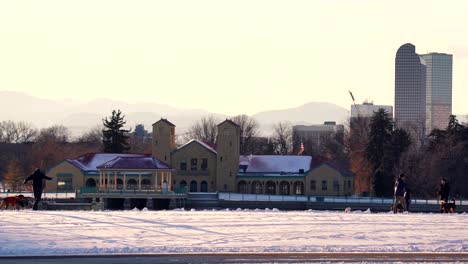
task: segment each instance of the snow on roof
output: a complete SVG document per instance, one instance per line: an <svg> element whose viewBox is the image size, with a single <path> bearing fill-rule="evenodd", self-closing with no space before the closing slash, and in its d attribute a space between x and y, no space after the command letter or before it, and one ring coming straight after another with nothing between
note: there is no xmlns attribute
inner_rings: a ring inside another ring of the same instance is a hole
<svg viewBox="0 0 468 264"><path fill-rule="evenodd" d="M276 155L250 155L248 156L240 156L239 164L240 172L250 173L265 172L275 172L282 173L280 172L291 173L298 173L301 169L305 172L309 170L311 166L312 158L311 156L298 156Z"/></svg>
<svg viewBox="0 0 468 264"><path fill-rule="evenodd" d="M194 142L198 143L199 144L216 154L218 152L215 150L215 146L209 143L201 141L202 140L195 139L193 139L188 142L177 149L179 150L185 147Z"/></svg>
<svg viewBox="0 0 468 264"><path fill-rule="evenodd" d="M147 170L164 169L171 169L170 165L159 160L153 157L123 157L119 156L101 165L97 166L98 169L143 169Z"/></svg>
<svg viewBox="0 0 468 264"><path fill-rule="evenodd" d="M146 154L131 154L109 153L87 153L75 159L67 159L67 161L73 164L79 168L84 171L97 171L98 166L105 163L118 157L149 157L152 155Z"/></svg>

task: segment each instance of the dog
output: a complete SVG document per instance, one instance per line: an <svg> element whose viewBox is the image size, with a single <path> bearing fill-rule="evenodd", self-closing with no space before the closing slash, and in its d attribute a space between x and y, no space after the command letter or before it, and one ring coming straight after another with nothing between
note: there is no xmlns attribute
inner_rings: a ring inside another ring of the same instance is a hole
<svg viewBox="0 0 468 264"><path fill-rule="evenodd" d="M441 205L440 203L441 209L441 213L456 213L456 203L455 199L453 199L449 202L441 201Z"/></svg>
<svg viewBox="0 0 468 264"><path fill-rule="evenodd" d="M5 207L6 210L11 205L14 209L19 210L19 207L25 208L26 206L30 204L30 198L23 195L18 195L16 196L12 196L4 198L3 199L0 205L0 209L4 207Z"/></svg>

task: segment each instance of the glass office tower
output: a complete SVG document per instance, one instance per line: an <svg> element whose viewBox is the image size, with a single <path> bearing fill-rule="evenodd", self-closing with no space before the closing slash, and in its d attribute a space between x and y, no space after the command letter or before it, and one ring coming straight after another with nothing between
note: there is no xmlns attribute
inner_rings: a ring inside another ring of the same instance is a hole
<svg viewBox="0 0 468 264"><path fill-rule="evenodd" d="M395 64L395 120L397 128L404 128L415 137L420 139L424 137L425 133L426 105L426 68L424 60L415 52L415 46L409 43L408 43L401 46L396 53Z"/></svg>
<svg viewBox="0 0 468 264"><path fill-rule="evenodd" d="M420 55L426 63L426 134L428 134L434 129L446 129L448 123L449 117L452 113L452 65L453 57L451 54L437 53L430 53L428 54Z"/></svg>

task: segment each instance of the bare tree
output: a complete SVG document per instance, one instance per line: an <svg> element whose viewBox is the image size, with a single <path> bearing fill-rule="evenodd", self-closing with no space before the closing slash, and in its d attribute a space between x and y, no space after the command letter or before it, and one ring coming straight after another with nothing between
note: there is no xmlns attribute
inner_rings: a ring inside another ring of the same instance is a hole
<svg viewBox="0 0 468 264"><path fill-rule="evenodd" d="M274 131L272 137L273 141L275 144L275 149L277 153L278 154L283 155L287 155L292 153L293 138L292 125L288 122L279 122L273 126Z"/></svg>
<svg viewBox="0 0 468 264"><path fill-rule="evenodd" d="M36 141L39 143L39 142L43 142L52 141L60 143L65 143L70 141L70 132L68 128L62 125L55 125L50 127L42 129L41 129L37 137Z"/></svg>
<svg viewBox="0 0 468 264"><path fill-rule="evenodd" d="M258 136L259 132L259 126L258 122L254 119L246 115L239 115L232 118L232 121L239 125L241 130L240 149L240 155L252 154L255 152L254 139Z"/></svg>
<svg viewBox="0 0 468 264"><path fill-rule="evenodd" d="M16 122L10 121L4 121L0 123L0 142L18 144L29 142L32 142L37 134L37 130L30 124L25 122L20 122L14 123Z"/></svg>
<svg viewBox="0 0 468 264"><path fill-rule="evenodd" d="M22 187L22 183L25 177L24 178L24 173L21 165L19 161L15 160L11 160L8 165L7 170L7 172L4 177L4 187L5 189L5 184L9 186L12 190L13 192L20 191Z"/></svg>
<svg viewBox="0 0 468 264"><path fill-rule="evenodd" d="M95 149L94 151L98 151L102 149L102 133L103 127L99 125L97 125L77 138L74 142Z"/></svg>
<svg viewBox="0 0 468 264"><path fill-rule="evenodd" d="M184 137L187 142L192 139L196 139L200 140L214 144L216 143L217 131L217 124L219 123L214 116L206 116L195 122L188 130Z"/></svg>

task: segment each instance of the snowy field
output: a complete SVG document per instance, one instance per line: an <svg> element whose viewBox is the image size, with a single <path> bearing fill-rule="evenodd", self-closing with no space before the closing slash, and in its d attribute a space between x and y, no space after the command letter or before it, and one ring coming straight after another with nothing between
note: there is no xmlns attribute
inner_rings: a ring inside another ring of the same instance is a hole
<svg viewBox="0 0 468 264"><path fill-rule="evenodd" d="M84 211L0 211L0 256L129 253L245 252L468 252L468 214L443 215L439 214L402 214L358 212L349 213L339 212L309 211L247 210L239 209L235 211L184 211L180 210L166 211L102 211L98 212Z"/></svg>

